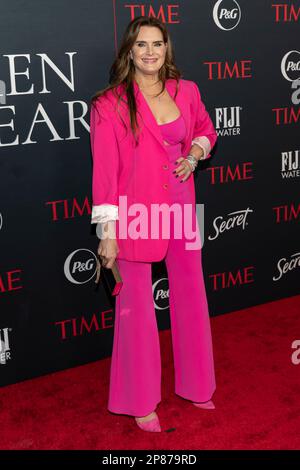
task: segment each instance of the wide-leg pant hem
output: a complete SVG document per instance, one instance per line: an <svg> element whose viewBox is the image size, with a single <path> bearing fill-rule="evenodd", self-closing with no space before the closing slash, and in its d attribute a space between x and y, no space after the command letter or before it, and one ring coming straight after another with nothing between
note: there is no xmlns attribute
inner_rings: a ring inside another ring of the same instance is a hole
<svg viewBox="0 0 300 470"><path fill-rule="evenodd" d="M109 412L116 414L128 415L136 417L143 417L148 415L152 412L155 411L156 407L160 404L162 400L160 399L160 400L155 402L155 404L147 409L144 409L142 412L141 409L137 410L131 409L131 410L119 408L113 408L109 406L107 408Z"/></svg>
<svg viewBox="0 0 300 470"><path fill-rule="evenodd" d="M178 392L179 391L175 389L175 394L179 396L184 399L188 400L192 402L204 403L205 402L211 400L216 390L216 387L215 387L212 393L208 394L210 395L205 397L201 396L193 397L190 395L189 396L184 393Z"/></svg>

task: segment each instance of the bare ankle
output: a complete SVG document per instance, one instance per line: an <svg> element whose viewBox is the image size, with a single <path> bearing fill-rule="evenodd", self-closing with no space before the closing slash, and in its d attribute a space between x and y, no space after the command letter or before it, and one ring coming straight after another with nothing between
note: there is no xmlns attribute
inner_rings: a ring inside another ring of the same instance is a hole
<svg viewBox="0 0 300 470"><path fill-rule="evenodd" d="M154 411L149 414L145 416L141 417L135 417L136 420L140 422L145 422L150 420L154 418L155 416L156 418L156 412Z"/></svg>

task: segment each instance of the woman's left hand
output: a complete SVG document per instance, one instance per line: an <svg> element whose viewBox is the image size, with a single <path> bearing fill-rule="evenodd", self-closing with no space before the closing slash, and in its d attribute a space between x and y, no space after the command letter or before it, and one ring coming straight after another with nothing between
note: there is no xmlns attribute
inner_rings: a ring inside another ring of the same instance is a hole
<svg viewBox="0 0 300 470"><path fill-rule="evenodd" d="M190 163L183 157L181 157L176 160L177 163L180 163L177 168L173 171L175 178L177 174L178 176L179 177L183 175L184 175L183 178L180 179L181 182L185 181L189 178L192 173L192 167Z"/></svg>

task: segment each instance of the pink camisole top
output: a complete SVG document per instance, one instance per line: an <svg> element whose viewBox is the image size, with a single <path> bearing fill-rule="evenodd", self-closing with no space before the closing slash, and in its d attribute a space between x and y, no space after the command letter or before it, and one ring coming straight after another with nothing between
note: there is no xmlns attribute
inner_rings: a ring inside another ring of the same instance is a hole
<svg viewBox="0 0 300 470"><path fill-rule="evenodd" d="M169 143L169 145L176 145L180 143L184 140L186 133L186 129L185 122L182 115L179 116L179 117L169 123L159 124L162 133L163 139Z"/></svg>

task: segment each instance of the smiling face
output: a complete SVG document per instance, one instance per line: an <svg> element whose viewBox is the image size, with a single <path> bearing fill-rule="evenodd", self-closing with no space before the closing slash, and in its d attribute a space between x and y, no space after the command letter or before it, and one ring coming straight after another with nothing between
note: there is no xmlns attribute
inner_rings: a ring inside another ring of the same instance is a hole
<svg viewBox="0 0 300 470"><path fill-rule="evenodd" d="M164 64L167 46L164 42L162 33L159 28L151 26L142 26L129 55L132 57L137 74L148 75L153 75L157 76L159 70L162 66Z"/></svg>

